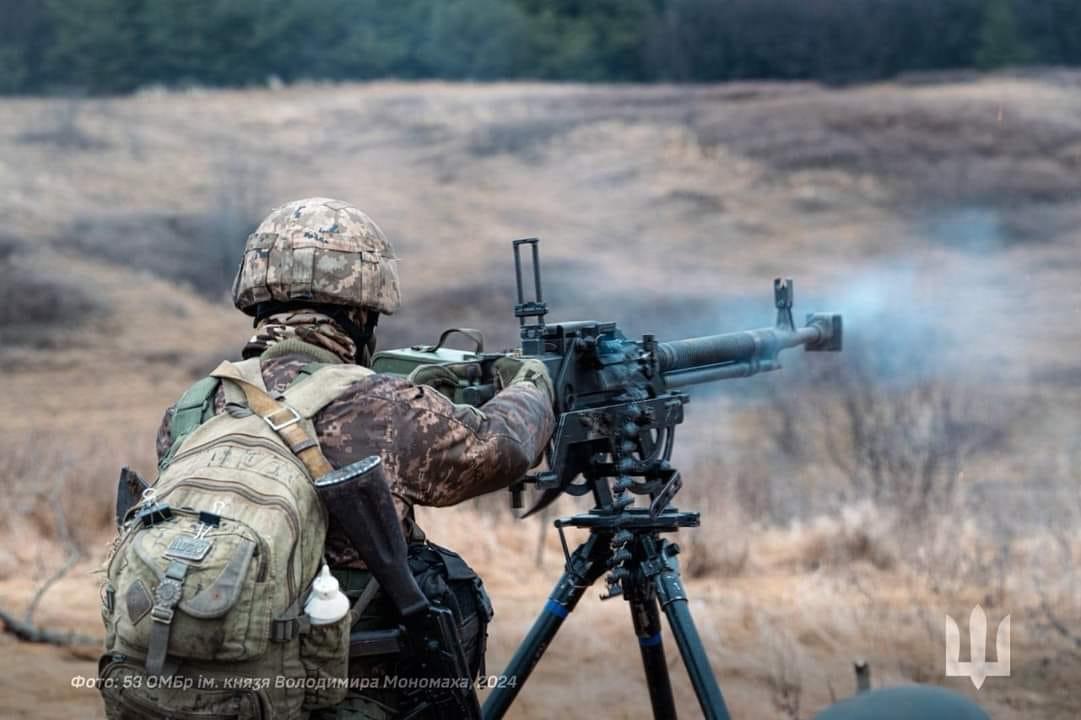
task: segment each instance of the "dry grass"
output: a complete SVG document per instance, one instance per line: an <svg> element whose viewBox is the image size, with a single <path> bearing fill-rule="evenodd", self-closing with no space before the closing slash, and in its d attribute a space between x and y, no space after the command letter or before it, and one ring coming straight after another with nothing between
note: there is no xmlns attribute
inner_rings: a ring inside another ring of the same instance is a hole
<svg viewBox="0 0 1081 720"><path fill-rule="evenodd" d="M768 324L772 275L797 277L797 310L844 310L848 352L838 358L789 356L785 373L694 398L676 455L686 482L680 504L703 511L703 527L679 535L695 617L736 718L805 718L853 686L851 660L869 658L877 685L920 679L971 692L964 681L943 679L942 614L962 618L980 601L993 620L1013 614L1014 677L988 683L977 697L999 718L1074 718L1081 623L1081 507L1076 496L1080 330L1062 314L1081 301L1078 182L1081 88L1072 74L829 90L800 83L677 88L410 84L299 87L286 90L144 95L72 106L67 101L11 100L0 103L0 208L16 245L0 254L19 279L46 278L59 293L14 290L17 300L74 322L48 326L49 350L10 341L11 317L2 326L6 413L0 414L0 494L12 509L0 522L0 603L22 609L38 583L64 562L52 506L60 502L88 559L46 595L36 617L42 622L98 633L95 564L103 557L117 471L124 462L151 473L153 433L162 410L192 380L243 343L247 323L215 300L230 259L228 241L275 201L310 194L340 195L366 208L398 244L407 308L381 325L383 346L418 343L453 323L484 327L494 349L514 343L507 239L540 233L554 317L588 314L666 338ZM590 592L528 684L514 717L642 717L647 696L625 607ZM432 538L462 551L486 578L497 607L489 666L494 672L507 660L560 571L556 534L533 521L515 523L496 498L421 516ZM71 674L91 674L93 660L1 641L18 666L0 677L0 700L13 717L97 716L96 695L67 687ZM670 646L680 709L695 717L693 694ZM204 262L215 275L200 286Z"/></svg>
<svg viewBox="0 0 1081 720"><path fill-rule="evenodd" d="M916 680L939 683L970 693L964 682L943 680L941 620L945 611L963 619L974 602L983 602L994 623L1008 612L1014 616L1014 680L990 684L977 697L998 717L1071 718L1072 708L1056 687L1081 669L1081 658L1042 613L1037 596L1022 586L1033 567L1046 568L1048 547L1036 538L1019 541L1006 571L1012 580L1004 596L991 603L983 596L979 572L968 582L935 588L932 581L958 572L956 559L980 552L970 544L925 575L902 562L879 568L853 540L852 528L823 518L805 529L763 530L727 528L745 533L750 545L745 569L735 577L715 574L687 580L693 609L726 697L737 717L804 718L853 686L851 660L867 656L874 670L876 685ZM647 698L627 611L621 601L600 602L600 587L589 591L529 682L512 717L539 718L568 714L578 717L641 717L636 709ZM491 672L499 671L526 630L559 572L558 551L554 546L540 569L521 561L532 554L537 537L536 526L465 509L422 513L422 521L435 541L457 547L484 576L497 608L488 661ZM87 561L47 595L37 616L40 622L96 633L94 561ZM36 692L63 685L70 675L92 673L92 662L67 660L54 651L52 664L37 651L12 648L29 664L17 674L24 684L14 707L30 712ZM20 607L29 600L35 579L45 576L59 557L23 558L0 579L0 594L5 604ZM668 640L679 707L694 717L694 697ZM1074 622L1079 616L1060 577L1051 600L1059 621ZM24 526L6 529L5 537L27 537L33 531ZM0 694L13 697L16 686L6 677L0 679ZM92 556L100 557L105 547L93 541L87 546ZM88 712L97 706L88 690L81 700Z"/></svg>

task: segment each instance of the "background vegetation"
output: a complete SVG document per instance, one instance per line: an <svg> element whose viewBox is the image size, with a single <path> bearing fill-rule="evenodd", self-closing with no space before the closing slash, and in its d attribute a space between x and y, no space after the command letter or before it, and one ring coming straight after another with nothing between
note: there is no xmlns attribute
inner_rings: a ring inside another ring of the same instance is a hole
<svg viewBox="0 0 1081 720"><path fill-rule="evenodd" d="M0 93L123 93L150 84L234 86L306 79L352 80L376 78L512 79L517 78L586 81L714 81L736 79L814 79L844 83L890 77L902 72L1029 64L1075 65L1081 63L1081 4L1070 0L471 0L185 0L0 0L5 31L0 38Z"/></svg>
<svg viewBox="0 0 1081 720"><path fill-rule="evenodd" d="M952 74L838 89L811 82L619 85L423 82L293 83L283 88L140 92L112 97L0 98L0 361L7 375L0 441L0 609L56 632L101 635L98 570L112 540L116 471L125 463L154 478L153 438L164 407L250 338L251 324L226 298L237 252L255 222L282 200L320 194L354 201L380 222L400 257L405 307L379 325L381 348L432 342L446 326L481 327L490 349L516 344L510 238L543 237L544 288L555 318L614 320L631 336L653 331L665 340L771 324L771 278L795 277L798 311L841 311L846 319L844 353L786 353L783 371L694 390L673 460L685 478L678 507L702 512L702 527L676 535L694 613L734 718L801 720L852 690L852 659L868 658L876 686L921 681L972 693L996 720L1076 720L1081 671L1081 325L1071 321L1081 304L1081 70L1043 70ZM420 509L419 520L431 539L462 552L483 577L497 607L487 661L492 673L502 669L561 571L563 555L550 521L588 506L570 497L546 515L514 520L501 491L452 508ZM514 719L638 717L648 693L623 601L599 602L593 588L555 641L514 708ZM97 672L98 644L64 650L26 643L0 631L0 655L15 658L0 676L0 715L37 720L103 717L98 693L70 681ZM968 679L944 677L943 614L964 621L979 602L993 627L1010 614L1013 677L990 679L977 695ZM677 660L672 679L681 716L701 714Z"/></svg>

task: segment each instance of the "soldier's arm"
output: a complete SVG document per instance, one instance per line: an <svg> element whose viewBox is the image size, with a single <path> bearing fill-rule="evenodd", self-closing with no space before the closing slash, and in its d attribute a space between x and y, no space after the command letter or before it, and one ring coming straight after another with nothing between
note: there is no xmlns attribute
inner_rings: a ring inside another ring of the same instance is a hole
<svg viewBox="0 0 1081 720"><path fill-rule="evenodd" d="M527 383L514 384L501 392L480 409L455 404L433 389L386 376L374 376L360 383L348 402L336 401L319 416L320 436L329 459L347 449L372 448L383 457L393 493L409 504L446 506L505 487L521 477L538 459L554 429L555 419L546 393Z"/></svg>
<svg viewBox="0 0 1081 720"><path fill-rule="evenodd" d="M555 420L550 403L544 393L531 385L519 383L499 393L480 410L467 405L455 405L437 392L425 388L426 402L413 407L421 424L431 423L436 431L442 426L444 438L432 436L426 453L416 454L406 450L405 471L401 475L402 482L413 486L403 489L415 495L411 500L417 504L439 506L452 505L473 497L504 488L521 477L539 458L553 431Z"/></svg>

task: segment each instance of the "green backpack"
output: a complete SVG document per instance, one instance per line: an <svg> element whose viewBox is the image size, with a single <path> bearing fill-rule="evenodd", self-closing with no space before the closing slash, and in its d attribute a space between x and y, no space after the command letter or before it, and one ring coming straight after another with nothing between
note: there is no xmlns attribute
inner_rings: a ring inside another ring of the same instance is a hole
<svg viewBox="0 0 1081 720"><path fill-rule="evenodd" d="M312 478L331 469L319 448L311 418L371 370L351 365L328 365L300 377L285 392L280 402L265 392L257 358L236 364L224 363L184 398L201 393L208 419L176 440L155 482L125 521L107 566L102 612L106 630L106 651L100 667L101 688L109 718L295 718L307 710L339 703L346 693L350 614L332 625L309 625L303 609L311 583L322 567L327 514L313 487ZM212 416L212 399L220 382L226 396L227 412Z"/></svg>

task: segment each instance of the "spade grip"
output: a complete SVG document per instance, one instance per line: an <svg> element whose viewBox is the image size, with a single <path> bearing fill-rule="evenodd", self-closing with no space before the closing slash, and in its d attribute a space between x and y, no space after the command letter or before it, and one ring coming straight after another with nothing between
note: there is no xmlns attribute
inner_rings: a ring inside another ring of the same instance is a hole
<svg viewBox="0 0 1081 720"><path fill-rule="evenodd" d="M320 477L314 484L330 515L342 529L382 589L389 597L403 617L410 617L429 609L429 602L419 588L408 566L407 549L401 526L384 474L379 456L371 456Z"/></svg>

